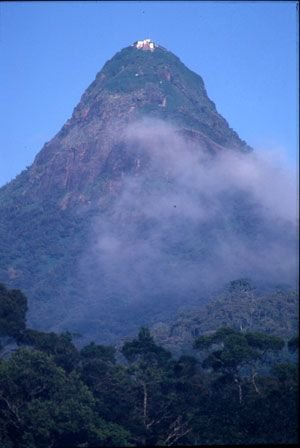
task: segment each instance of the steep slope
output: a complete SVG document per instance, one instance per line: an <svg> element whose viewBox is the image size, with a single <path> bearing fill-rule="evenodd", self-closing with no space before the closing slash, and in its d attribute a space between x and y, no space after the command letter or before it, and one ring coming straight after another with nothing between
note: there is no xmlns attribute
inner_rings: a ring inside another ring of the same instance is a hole
<svg viewBox="0 0 300 448"><path fill-rule="evenodd" d="M106 63L82 97L71 117L56 136L42 148L28 172L24 181L24 194L45 199L56 194L62 199L64 207L67 193L74 194L79 202L87 201L91 194L88 190L94 188L94 184L107 169L106 164L109 159L113 159L111 169L119 160L119 142L125 125L144 116L159 118L172 123L182 131L185 135L198 140L212 151L217 151L222 146L242 150L250 149L228 125L225 119L219 115L213 102L208 98L202 78L191 71L173 54L160 47L155 48L153 52L139 49L134 45L122 50Z"/></svg>
<svg viewBox="0 0 300 448"><path fill-rule="evenodd" d="M136 329L140 324L174 312L183 301L199 301L203 295L201 291L240 275L249 275L256 269L259 279L293 275L293 269L279 264L271 268L259 251L269 252L275 258L294 242L289 221L274 226L273 219L265 215L264 206L235 175L247 167L250 149L229 126L225 119L219 115L213 102L208 98L202 78L188 69L175 55L151 42L142 41L124 49L107 62L83 95L72 116L53 139L45 144L30 167L0 190L0 228L1 236L0 281L11 287L20 287L29 298L31 324L39 328L74 329L103 341Z"/></svg>

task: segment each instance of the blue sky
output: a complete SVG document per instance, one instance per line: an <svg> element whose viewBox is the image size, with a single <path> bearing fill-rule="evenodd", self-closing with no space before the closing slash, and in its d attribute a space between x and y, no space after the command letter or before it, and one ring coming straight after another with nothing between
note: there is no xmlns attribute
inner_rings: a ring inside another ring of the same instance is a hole
<svg viewBox="0 0 300 448"><path fill-rule="evenodd" d="M169 2L138 1L134 2L82 2L0 2L0 117L1 121L0 142L0 186L12 179L23 169L30 164L45 142L49 141L71 115L82 94L108 59L121 49L131 44L136 40L149 37L177 55L190 68L202 76L209 96L215 103L219 111L244 140L259 151L263 148L284 149L291 165L296 165L298 157L298 56L297 13L295 1L241 2L191 2L187 1Z"/></svg>

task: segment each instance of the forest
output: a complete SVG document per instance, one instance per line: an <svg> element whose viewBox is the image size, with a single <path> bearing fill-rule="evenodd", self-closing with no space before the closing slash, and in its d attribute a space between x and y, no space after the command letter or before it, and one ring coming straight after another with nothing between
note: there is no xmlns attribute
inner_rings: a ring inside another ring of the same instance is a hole
<svg viewBox="0 0 300 448"><path fill-rule="evenodd" d="M99 345L93 342L80 348L75 344L72 333L45 333L26 327L27 299L20 290L7 289L4 285L0 285L0 442L1 448L49 448L119 446L233 445L250 444L297 444L298 391L297 366L298 336L287 339L261 332L254 332L225 327L195 337L192 346L195 356L186 355L176 356L156 342L147 327L142 327L136 337L125 341L121 347Z"/></svg>

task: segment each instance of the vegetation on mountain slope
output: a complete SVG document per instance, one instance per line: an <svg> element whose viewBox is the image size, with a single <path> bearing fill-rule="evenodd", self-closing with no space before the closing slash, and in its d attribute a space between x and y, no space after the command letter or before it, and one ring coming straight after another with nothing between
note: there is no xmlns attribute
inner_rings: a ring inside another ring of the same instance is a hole
<svg viewBox="0 0 300 448"><path fill-rule="evenodd" d="M205 305L181 312L171 323L158 323L153 326L152 330L156 340L172 351L181 353L189 350L195 337L201 334L210 334L222 326L226 326L240 331L263 332L267 334L284 338L289 338L298 332L299 320L299 292L281 287L274 290L264 291L257 290L251 281L244 279L240 279L231 282L227 287Z"/></svg>
<svg viewBox="0 0 300 448"><path fill-rule="evenodd" d="M139 95L142 107L137 114L142 115L147 115L167 120L192 129L200 130L218 144L231 148L235 147L250 149L228 125L226 121L218 114L215 104L208 98L202 78L184 65L177 56L159 46L153 53L140 51L133 47L128 47L117 53L110 61L105 64L102 70L97 76L95 80L87 90L83 98L83 104L89 103L91 99L95 100L101 91L106 90L117 95Z"/></svg>

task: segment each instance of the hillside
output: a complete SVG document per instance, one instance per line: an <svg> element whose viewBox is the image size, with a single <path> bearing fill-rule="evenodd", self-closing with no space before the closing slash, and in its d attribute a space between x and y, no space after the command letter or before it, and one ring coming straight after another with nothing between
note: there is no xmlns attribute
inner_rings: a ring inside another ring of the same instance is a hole
<svg viewBox="0 0 300 448"><path fill-rule="evenodd" d="M187 68L174 54L153 43L153 48L136 43L120 51L108 61L85 92L70 118L53 139L45 144L31 165L12 181L0 189L0 281L12 288L21 288L29 299L29 321L34 328L59 331L70 330L82 333L87 340L113 341L128 334L135 334L139 326L172 318L183 303L190 306L201 305L211 293L229 281L242 277L253 277L257 283L269 289L279 282L294 286L297 266L295 250L296 226L289 214L282 211L268 190L261 166L250 148L227 123L208 96L202 78Z"/></svg>
<svg viewBox="0 0 300 448"><path fill-rule="evenodd" d="M278 336L286 340L298 333L299 323L299 291L287 290L279 288L267 292L259 291L248 281L244 279L232 282L224 291L213 297L207 305L189 311L181 312L176 319L168 323L157 323L152 330L156 340L174 353L190 352L192 344L195 338L202 335L210 334L222 327L229 327L240 331L263 332L274 336Z"/></svg>

